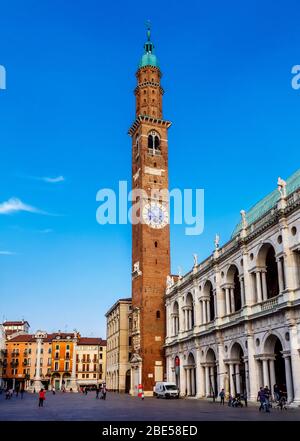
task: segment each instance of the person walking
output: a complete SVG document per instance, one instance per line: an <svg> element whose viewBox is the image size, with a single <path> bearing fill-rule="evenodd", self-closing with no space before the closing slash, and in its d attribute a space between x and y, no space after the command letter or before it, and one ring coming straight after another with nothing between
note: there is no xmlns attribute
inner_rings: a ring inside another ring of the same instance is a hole
<svg viewBox="0 0 300 441"><path fill-rule="evenodd" d="M46 396L44 389L42 388L39 393L39 405L37 406L42 407L43 407L43 405L45 398L45 394Z"/></svg>
<svg viewBox="0 0 300 441"><path fill-rule="evenodd" d="M219 394L220 400L220 405L224 405L225 399L225 393L224 389L222 389Z"/></svg>
<svg viewBox="0 0 300 441"><path fill-rule="evenodd" d="M243 395L245 406L245 407L249 407L247 405L247 391L245 390Z"/></svg>
<svg viewBox="0 0 300 441"><path fill-rule="evenodd" d="M85 387L85 394L86 396L88 392L88 388L86 387Z"/></svg>
<svg viewBox="0 0 300 441"><path fill-rule="evenodd" d="M265 386L264 390L265 398L265 405L267 410L265 411L269 411L270 406L271 408L270 402L271 392L268 386Z"/></svg>
<svg viewBox="0 0 300 441"><path fill-rule="evenodd" d="M24 387L22 387L20 391L21 399L23 399L24 391Z"/></svg>
<svg viewBox="0 0 300 441"><path fill-rule="evenodd" d="M99 393L100 391L99 386L97 386L96 391L96 399L99 399Z"/></svg>
<svg viewBox="0 0 300 441"><path fill-rule="evenodd" d="M280 389L278 385L276 384L273 386L274 400L278 402L280 398Z"/></svg>
<svg viewBox="0 0 300 441"><path fill-rule="evenodd" d="M260 387L260 390L258 392L257 401L261 402L260 403L259 411L263 410L264 408L265 401L265 397L264 388L262 387Z"/></svg>
<svg viewBox="0 0 300 441"><path fill-rule="evenodd" d="M102 396L103 400L106 400L106 395L107 391L105 383L103 386Z"/></svg>

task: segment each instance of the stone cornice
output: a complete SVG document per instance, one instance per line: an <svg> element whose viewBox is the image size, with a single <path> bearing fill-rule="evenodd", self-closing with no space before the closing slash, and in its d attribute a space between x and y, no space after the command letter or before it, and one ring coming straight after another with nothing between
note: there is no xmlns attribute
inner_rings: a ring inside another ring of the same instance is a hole
<svg viewBox="0 0 300 441"><path fill-rule="evenodd" d="M147 123L165 127L169 128L172 124L171 121L161 119L150 116L144 115L139 115L129 129L128 133L131 137L142 122Z"/></svg>

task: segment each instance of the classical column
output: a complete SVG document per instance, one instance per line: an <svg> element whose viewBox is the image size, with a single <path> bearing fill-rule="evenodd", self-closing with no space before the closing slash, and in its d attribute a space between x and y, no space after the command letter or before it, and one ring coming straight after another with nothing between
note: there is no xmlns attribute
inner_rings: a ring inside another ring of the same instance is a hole
<svg viewBox="0 0 300 441"><path fill-rule="evenodd" d="M239 394L241 393L240 386L240 367L238 362L235 366L235 379L236 389L236 393Z"/></svg>
<svg viewBox="0 0 300 441"><path fill-rule="evenodd" d="M235 311L234 293L234 288L230 288L230 297L231 309L231 313L234 313Z"/></svg>
<svg viewBox="0 0 300 441"><path fill-rule="evenodd" d="M293 389L292 376L291 369L290 356L288 355L284 355L285 367L286 384L287 390L287 402L289 403L293 401ZM299 382L299 378L298 376L298 380Z"/></svg>
<svg viewBox="0 0 300 441"><path fill-rule="evenodd" d="M219 388L218 393L223 387L225 390L225 377L226 367L224 361L224 350L222 342L218 343L218 370Z"/></svg>
<svg viewBox="0 0 300 441"><path fill-rule="evenodd" d="M241 294L241 308L242 306L242 309L245 304L245 297L244 282L244 278L242 277L240 277Z"/></svg>
<svg viewBox="0 0 300 441"><path fill-rule="evenodd" d="M267 285L266 274L266 270L262 270L262 296L263 300L267 300L268 296Z"/></svg>
<svg viewBox="0 0 300 441"><path fill-rule="evenodd" d="M185 369L181 366L183 366L184 360L183 355L181 355L180 358L180 394L181 396L185 396L186 392L186 378Z"/></svg>
<svg viewBox="0 0 300 441"><path fill-rule="evenodd" d="M300 405L300 380L299 376L300 370L300 359L299 346L298 331L300 335L300 328L297 332L297 324L290 326L289 330L290 332L290 344L291 362L293 382L294 394L294 405Z"/></svg>
<svg viewBox="0 0 300 441"><path fill-rule="evenodd" d="M34 390L38 393L42 387L43 389L43 385L41 381L40 371L41 369L41 355L42 343L43 339L47 334L41 331L38 331L35 336L37 344L36 363L36 370L34 379L33 384L29 389L32 391Z"/></svg>
<svg viewBox="0 0 300 441"><path fill-rule="evenodd" d="M268 386L270 388L269 372L268 367L268 359L263 358L265 359L262 360L263 364L263 379L264 383L263 387Z"/></svg>
<svg viewBox="0 0 300 441"><path fill-rule="evenodd" d="M205 300L202 300L202 304L203 316L203 324L206 324L207 322L206 308L206 304Z"/></svg>
<svg viewBox="0 0 300 441"><path fill-rule="evenodd" d="M210 322L211 321L210 310L210 301L208 300L206 301L207 315L207 322Z"/></svg>
<svg viewBox="0 0 300 441"><path fill-rule="evenodd" d="M182 298L180 297L178 298L179 310L179 333L183 332L185 330L184 315L184 311L182 305Z"/></svg>
<svg viewBox="0 0 300 441"><path fill-rule="evenodd" d="M284 289L283 271L282 266L282 262L280 258L275 259L277 260L278 277L279 287L279 292L281 293Z"/></svg>
<svg viewBox="0 0 300 441"><path fill-rule="evenodd" d="M201 306L199 301L198 298L195 302L195 308L194 306L195 316L195 321L194 326L200 326L201 324Z"/></svg>
<svg viewBox="0 0 300 441"><path fill-rule="evenodd" d="M195 384L195 372L196 368L192 368L191 370L190 368L191 380L191 395L196 395Z"/></svg>
<svg viewBox="0 0 300 441"><path fill-rule="evenodd" d="M249 373L249 365L247 360L244 361L245 365L245 374L246 386L246 390L247 396L249 399L250 394L250 390Z"/></svg>
<svg viewBox="0 0 300 441"><path fill-rule="evenodd" d="M270 359L269 361L270 379L270 383L271 381L270 387L271 393L274 399L274 393L273 389L275 384L276 384L275 367L275 361L274 359Z"/></svg>
<svg viewBox="0 0 300 441"><path fill-rule="evenodd" d="M210 385L209 380L209 367L207 366L205 366L205 395L206 397L209 396L210 390L209 383Z"/></svg>
<svg viewBox="0 0 300 441"><path fill-rule="evenodd" d="M256 283L257 297L257 301L259 304L262 300L262 296L261 283L261 274L259 270L257 270L256 273Z"/></svg>
<svg viewBox="0 0 300 441"><path fill-rule="evenodd" d="M215 289L213 293L214 305L214 311L215 319L218 318L218 311L217 298L216 291Z"/></svg>
<svg viewBox="0 0 300 441"><path fill-rule="evenodd" d="M216 388L214 374L214 368L212 365L210 368L210 383L212 388L212 392L215 396L217 391Z"/></svg>
<svg viewBox="0 0 300 441"><path fill-rule="evenodd" d="M229 288L225 288L225 294L226 298L225 305L226 315L230 314L231 310L230 305L230 299Z"/></svg>
<svg viewBox="0 0 300 441"><path fill-rule="evenodd" d="M201 365L201 353L200 348L196 348L196 360L195 358L196 364L196 390L197 396L198 398L202 397L204 393L204 389L203 378L204 377L203 373L203 369Z"/></svg>
<svg viewBox="0 0 300 441"><path fill-rule="evenodd" d="M234 368L233 363L230 362L229 365L229 376L230 392L231 396L233 397L235 396L234 379Z"/></svg>
<svg viewBox="0 0 300 441"><path fill-rule="evenodd" d="M191 394L191 383L190 372L190 368L186 368L187 385L187 396L190 396Z"/></svg>
<svg viewBox="0 0 300 441"><path fill-rule="evenodd" d="M77 335L78 334L74 333L73 346L72 369L72 370L70 382L68 386L68 390L72 389L73 392L78 392L78 389L76 377L76 355L77 339Z"/></svg>

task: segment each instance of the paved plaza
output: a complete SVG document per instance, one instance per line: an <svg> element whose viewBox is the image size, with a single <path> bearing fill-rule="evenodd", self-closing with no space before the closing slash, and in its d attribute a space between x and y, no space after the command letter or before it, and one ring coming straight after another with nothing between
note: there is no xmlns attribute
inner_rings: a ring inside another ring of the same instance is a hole
<svg viewBox="0 0 300 441"><path fill-rule="evenodd" d="M5 400L5 394L0 395L0 420L6 421L212 421L216 420L229 421L278 421L282 420L289 421L300 421L300 409L291 408L282 412L273 408L269 414L258 411L258 404L251 404L246 408L234 408L207 401L192 399L166 400L153 398L147 398L143 400L123 394L108 393L106 401L95 398L95 393L91 391L88 395L67 393L47 394L44 408L38 408L38 395L25 393L22 401L20 397L14 397L10 400Z"/></svg>

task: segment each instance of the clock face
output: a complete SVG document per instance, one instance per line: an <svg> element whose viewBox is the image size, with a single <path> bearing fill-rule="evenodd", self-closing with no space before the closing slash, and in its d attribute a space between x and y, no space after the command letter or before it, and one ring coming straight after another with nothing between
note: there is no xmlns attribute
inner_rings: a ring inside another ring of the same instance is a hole
<svg viewBox="0 0 300 441"><path fill-rule="evenodd" d="M143 218L146 224L150 226L152 228L161 228L165 227L168 223L169 221L169 217L168 213L167 208L162 205L162 204L157 203L153 203L149 204L149 203L144 206L143 211Z"/></svg>

